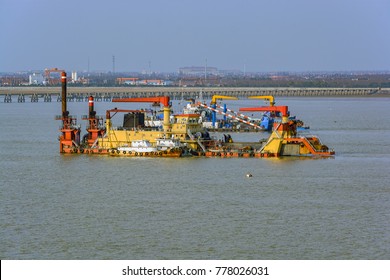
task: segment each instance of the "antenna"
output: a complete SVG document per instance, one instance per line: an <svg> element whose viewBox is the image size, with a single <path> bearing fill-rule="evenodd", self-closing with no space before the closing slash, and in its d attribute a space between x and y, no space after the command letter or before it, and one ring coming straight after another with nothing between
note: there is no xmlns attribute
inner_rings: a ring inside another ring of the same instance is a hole
<svg viewBox="0 0 390 280"><path fill-rule="evenodd" d="M115 57L113 54L112 59L113 73L114 75L115 73Z"/></svg>
<svg viewBox="0 0 390 280"><path fill-rule="evenodd" d="M205 83L206 83L207 77L207 57L205 60L205 71L204 75L205 79Z"/></svg>

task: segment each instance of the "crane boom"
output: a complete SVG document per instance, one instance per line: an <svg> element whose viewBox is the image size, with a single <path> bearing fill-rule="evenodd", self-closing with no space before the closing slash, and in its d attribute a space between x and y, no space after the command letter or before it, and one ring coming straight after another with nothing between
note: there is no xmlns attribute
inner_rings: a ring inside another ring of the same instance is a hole
<svg viewBox="0 0 390 280"><path fill-rule="evenodd" d="M149 97L129 98L116 98L112 99L112 102L144 102L159 103L163 104L164 108L163 109L163 117L164 115L163 122L163 126L164 132L167 136L171 127L170 122L170 110L169 103L170 99L169 96L158 96L156 97Z"/></svg>
<svg viewBox="0 0 390 280"><path fill-rule="evenodd" d="M147 102L154 103L159 103L163 104L164 107L169 107L169 103L170 99L169 96L159 96L157 97L148 97L122 98L116 98L112 99L112 102L144 102L149 103Z"/></svg>
<svg viewBox="0 0 390 280"><path fill-rule="evenodd" d="M212 97L211 104L216 104L216 100L219 99L225 99L234 100L238 100L238 98L236 97L227 96L219 95L213 95Z"/></svg>
<svg viewBox="0 0 390 280"><path fill-rule="evenodd" d="M272 96L250 96L247 98L254 99L262 99L269 100L269 104L270 106L274 106L275 104L274 97Z"/></svg>

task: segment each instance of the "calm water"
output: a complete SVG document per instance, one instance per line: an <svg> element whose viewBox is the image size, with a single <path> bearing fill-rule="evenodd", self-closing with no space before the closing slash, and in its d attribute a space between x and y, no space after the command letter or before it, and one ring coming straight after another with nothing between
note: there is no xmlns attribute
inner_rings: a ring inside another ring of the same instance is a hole
<svg viewBox="0 0 390 280"><path fill-rule="evenodd" d="M0 103L0 259L390 259L390 123L388 119L390 99L368 98L312 98L277 99L277 105L289 105L290 111L311 126L311 133L318 135L326 145L337 150L334 159L258 159L184 158L180 159L146 158L113 158L101 156L73 155L59 155L58 139L60 122L53 119L60 111L61 103ZM67 104L71 114L80 117L87 112L87 102ZM128 104L111 104L97 101L94 108L103 116L106 109L118 106L129 108ZM267 133L232 135L235 140L256 140L267 137ZM253 173L252 179L244 177L247 172Z"/></svg>

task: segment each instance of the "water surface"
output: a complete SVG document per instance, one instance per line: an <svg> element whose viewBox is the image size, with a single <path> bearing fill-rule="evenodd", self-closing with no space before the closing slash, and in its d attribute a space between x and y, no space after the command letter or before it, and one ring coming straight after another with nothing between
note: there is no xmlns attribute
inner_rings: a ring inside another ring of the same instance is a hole
<svg viewBox="0 0 390 280"><path fill-rule="evenodd" d="M276 105L288 105L291 112L312 127L310 133L317 134L326 145L336 150L336 156L330 159L184 158L177 159L161 158L112 158L104 156L60 155L58 140L60 122L53 119L61 110L61 103L0 103L0 259L390 259L390 125L387 120L390 98L279 98ZM80 116L88 113L87 103L68 103L68 108L85 128ZM101 116L111 107L134 108L140 105L97 102L94 106ZM267 133L253 134L233 134L233 139L255 141L267 137ZM226 101L233 108L243 105L247 101ZM253 173L253 178L244 177L247 172ZM262 101L256 101L258 105L263 105Z"/></svg>

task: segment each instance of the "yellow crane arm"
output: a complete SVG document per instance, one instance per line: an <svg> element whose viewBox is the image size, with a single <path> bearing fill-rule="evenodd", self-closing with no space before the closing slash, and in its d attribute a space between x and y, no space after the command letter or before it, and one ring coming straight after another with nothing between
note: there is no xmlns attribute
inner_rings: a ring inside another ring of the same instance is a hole
<svg viewBox="0 0 390 280"><path fill-rule="evenodd" d="M216 100L219 99L225 99L234 100L238 100L238 98L236 97L227 96L219 95L213 95L211 102L211 104L216 104Z"/></svg>
<svg viewBox="0 0 390 280"><path fill-rule="evenodd" d="M270 104L268 105L273 106L274 106L275 103L274 98L273 96L250 96L247 98L254 99L262 99L269 100Z"/></svg>

